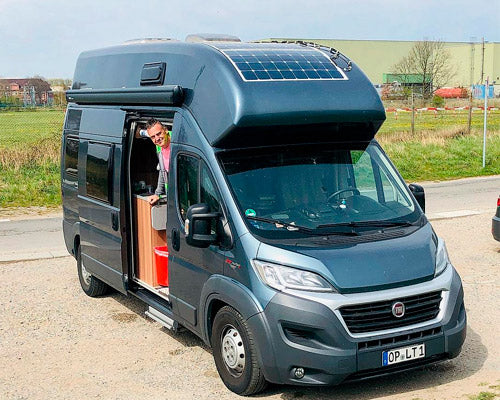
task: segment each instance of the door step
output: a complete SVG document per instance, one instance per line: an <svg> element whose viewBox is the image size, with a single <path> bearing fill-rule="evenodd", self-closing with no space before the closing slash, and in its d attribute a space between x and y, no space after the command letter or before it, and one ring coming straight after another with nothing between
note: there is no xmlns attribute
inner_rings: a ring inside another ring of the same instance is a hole
<svg viewBox="0 0 500 400"><path fill-rule="evenodd" d="M147 316L156 321L168 329L174 331L172 332L177 332L178 328L178 323L174 320L162 313L156 309L150 306L149 306L148 310L144 312Z"/></svg>

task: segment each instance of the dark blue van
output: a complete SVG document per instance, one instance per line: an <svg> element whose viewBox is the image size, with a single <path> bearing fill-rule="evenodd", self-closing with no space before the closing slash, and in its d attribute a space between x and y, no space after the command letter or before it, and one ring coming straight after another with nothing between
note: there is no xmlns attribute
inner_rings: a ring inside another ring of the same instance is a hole
<svg viewBox="0 0 500 400"><path fill-rule="evenodd" d="M212 348L216 366L227 388L245 396L262 390L267 382L298 385L329 385L411 369L458 356L466 336L466 317L461 279L450 262L444 242L437 236L425 215L424 189L417 185L407 186L374 137L386 116L377 91L358 67L335 49L307 43L245 43L234 41L199 41L147 40L82 53L78 59L64 125L61 167L65 240L69 252L76 258L81 286L89 296L100 296L110 287L126 295L134 295L149 305L147 315L171 329L186 326ZM149 118L155 117L172 131L167 201L152 207L144 200L158 176L156 151L151 139L140 134ZM158 278L167 266L168 280ZM168 248L168 256L158 250L162 245Z"/></svg>

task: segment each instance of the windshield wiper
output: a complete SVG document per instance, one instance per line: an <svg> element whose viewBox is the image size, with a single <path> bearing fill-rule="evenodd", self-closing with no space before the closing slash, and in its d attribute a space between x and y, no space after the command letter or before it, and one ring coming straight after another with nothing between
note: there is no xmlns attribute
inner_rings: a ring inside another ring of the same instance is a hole
<svg viewBox="0 0 500 400"><path fill-rule="evenodd" d="M324 228L341 227L349 227L353 228L360 227L387 227L406 226L410 226L414 225L408 221L390 222L392 221L352 221L350 222L346 222L327 224L322 224L317 226L318 229Z"/></svg>
<svg viewBox="0 0 500 400"><path fill-rule="evenodd" d="M247 219L273 224L277 227L284 227L290 231L298 231L319 236L338 235L356 236L359 235L355 232L350 231L344 232L343 231L337 232L319 232L314 229L278 220L274 219L252 216L246 216Z"/></svg>

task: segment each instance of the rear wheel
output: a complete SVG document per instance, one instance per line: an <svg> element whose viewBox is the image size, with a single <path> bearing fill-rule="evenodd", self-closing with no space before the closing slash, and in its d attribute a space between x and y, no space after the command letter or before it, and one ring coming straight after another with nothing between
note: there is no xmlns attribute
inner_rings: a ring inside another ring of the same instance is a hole
<svg viewBox="0 0 500 400"><path fill-rule="evenodd" d="M92 275L85 267L81 259L81 251L79 245L76 252L76 254L78 275L81 286L83 290L88 296L92 297L96 297L101 296L107 293L109 289L109 286L103 282Z"/></svg>
<svg viewBox="0 0 500 400"><path fill-rule="evenodd" d="M257 359L255 344L252 333L247 324L236 310L229 306L225 306L219 310L214 319L212 330L211 341L213 348L213 353L217 369L225 385L232 391L241 395L249 395L257 393L261 391L265 388L266 382Z"/></svg>

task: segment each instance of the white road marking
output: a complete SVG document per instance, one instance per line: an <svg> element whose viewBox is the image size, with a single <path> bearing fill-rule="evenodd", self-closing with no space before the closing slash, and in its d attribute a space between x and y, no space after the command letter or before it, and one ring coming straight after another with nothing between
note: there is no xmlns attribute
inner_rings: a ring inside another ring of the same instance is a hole
<svg viewBox="0 0 500 400"><path fill-rule="evenodd" d="M0 219L0 222L9 222L12 220L8 219Z"/></svg>

